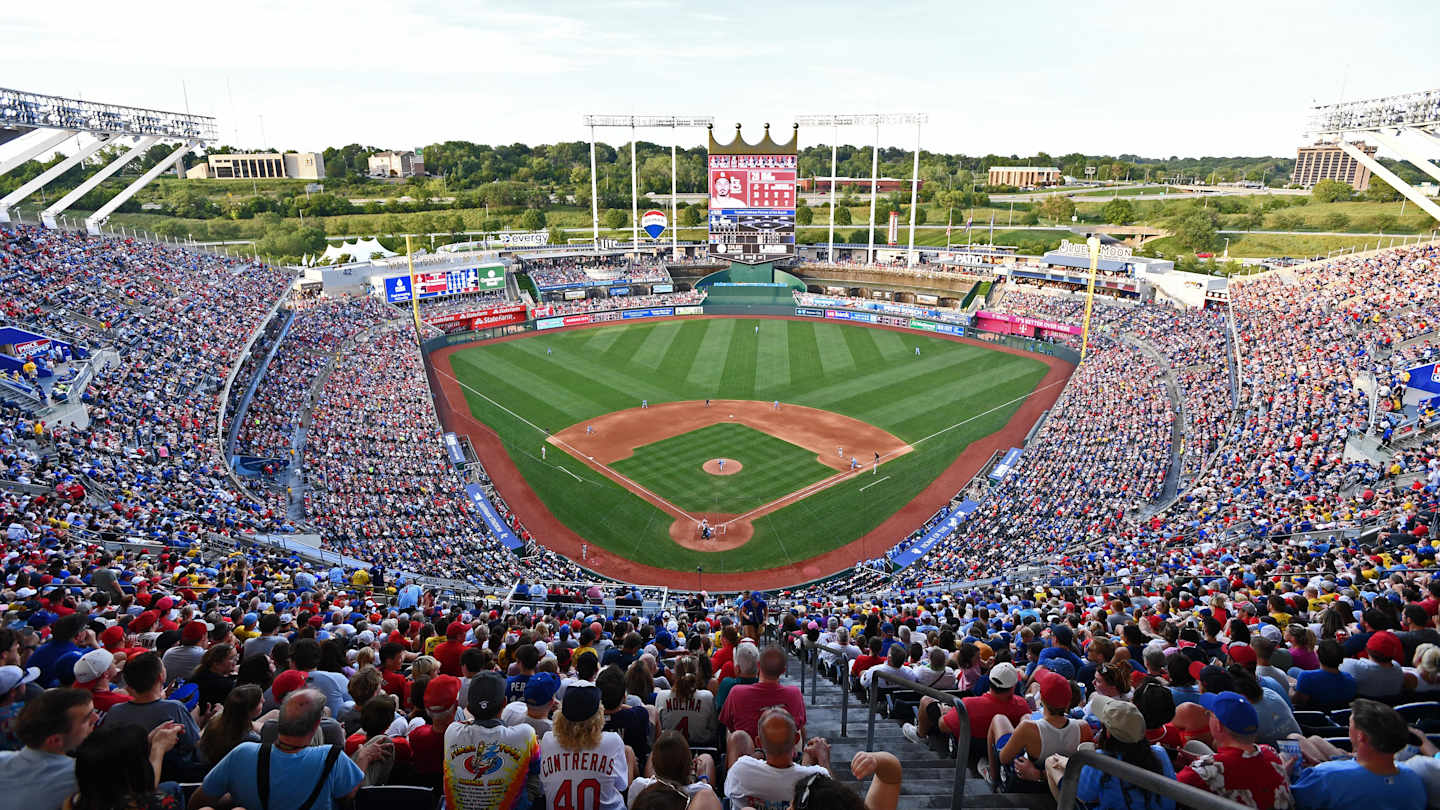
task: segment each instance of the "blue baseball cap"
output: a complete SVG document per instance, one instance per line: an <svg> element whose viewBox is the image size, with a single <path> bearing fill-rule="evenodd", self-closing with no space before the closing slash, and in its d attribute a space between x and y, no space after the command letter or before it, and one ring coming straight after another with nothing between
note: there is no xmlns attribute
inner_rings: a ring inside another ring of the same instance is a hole
<svg viewBox="0 0 1440 810"><path fill-rule="evenodd" d="M1256 734L1258 730L1258 713L1245 697L1233 691L1224 691L1217 693L1203 693L1196 696L1197 702L1212 713L1223 726L1234 733L1247 736Z"/></svg>
<svg viewBox="0 0 1440 810"><path fill-rule="evenodd" d="M533 675L527 680L524 690L524 702L532 706L541 706L548 705L553 699L560 685L560 681L558 675L548 672L541 672Z"/></svg>

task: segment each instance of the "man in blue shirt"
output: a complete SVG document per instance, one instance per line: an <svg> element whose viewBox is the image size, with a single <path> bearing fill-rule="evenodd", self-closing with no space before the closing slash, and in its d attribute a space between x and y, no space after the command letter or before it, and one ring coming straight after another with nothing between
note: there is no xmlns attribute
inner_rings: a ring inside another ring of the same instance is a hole
<svg viewBox="0 0 1440 810"><path fill-rule="evenodd" d="M353 760L341 753L334 757L331 746L311 746L310 741L320 724L326 703L324 695L314 689L300 689L287 695L281 709L276 743L268 748L268 784L263 788L269 801L261 802L262 789L259 783L261 744L252 742L241 743L212 768L192 799L199 806L213 804L228 794L233 805L271 810L296 810L314 794L318 794L309 806L318 810L332 807L335 800L352 797L365 778L364 768L377 758L393 750L393 744L385 735L378 736L358 749Z"/></svg>
<svg viewBox="0 0 1440 810"><path fill-rule="evenodd" d="M27 666L38 668L41 672L37 682L48 688L60 685L55 665L57 660L69 653L89 651L80 649L79 643L86 632L87 617L83 614L75 613L56 620L52 627L50 640L38 647L27 662Z"/></svg>
<svg viewBox="0 0 1440 810"><path fill-rule="evenodd" d="M397 605L400 610L405 611L413 610L418 606L420 598L423 594L423 590L419 584L412 582L407 582L400 590L398 596Z"/></svg>
<svg viewBox="0 0 1440 810"><path fill-rule="evenodd" d="M1332 639L1325 639L1316 646L1316 655L1322 669L1310 671L1294 671L1296 678L1293 700L1297 707L1324 709L1346 707L1357 695L1357 681L1353 676L1338 669L1344 658L1340 646Z"/></svg>
<svg viewBox="0 0 1440 810"><path fill-rule="evenodd" d="M749 597L743 604L741 610L746 633L758 639L765 626L765 619L768 606L759 591L752 591Z"/></svg>
<svg viewBox="0 0 1440 810"><path fill-rule="evenodd" d="M1424 783L1420 776L1411 770L1397 767L1394 756L1407 745L1408 727L1404 720L1393 708L1374 701L1359 698L1353 702L1349 731L1354 757L1350 758L1337 751L1326 752L1342 758L1320 763L1310 768L1299 768L1292 785L1292 793L1298 804L1312 810L1347 810L1362 806L1382 807L1392 810L1424 810L1427 801Z"/></svg>

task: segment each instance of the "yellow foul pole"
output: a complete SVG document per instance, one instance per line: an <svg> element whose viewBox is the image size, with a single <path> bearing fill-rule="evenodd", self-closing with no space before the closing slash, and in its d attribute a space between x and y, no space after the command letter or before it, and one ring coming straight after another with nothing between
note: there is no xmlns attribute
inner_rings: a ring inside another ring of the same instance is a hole
<svg viewBox="0 0 1440 810"><path fill-rule="evenodd" d="M413 263L413 249L411 236L406 234L406 251L413 319L417 342L423 341L423 336L418 308L418 292L416 288L416 281Z"/></svg>
<svg viewBox="0 0 1440 810"><path fill-rule="evenodd" d="M1092 235L1087 240L1089 251L1090 262L1087 291L1082 329L1082 343L1081 360L1084 360L1088 352L1089 335L1094 293L1100 250L1100 240L1098 236Z"/></svg>

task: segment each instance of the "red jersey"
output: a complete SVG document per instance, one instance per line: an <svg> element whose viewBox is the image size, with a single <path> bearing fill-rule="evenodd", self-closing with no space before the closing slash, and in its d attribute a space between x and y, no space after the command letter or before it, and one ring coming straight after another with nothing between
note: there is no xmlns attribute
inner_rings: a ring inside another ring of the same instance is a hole
<svg viewBox="0 0 1440 810"><path fill-rule="evenodd" d="M998 715L1005 715L1017 726L1031 711L1027 701L1013 693L1003 700L997 698L993 691L981 696L962 698L970 720L972 738L985 739L994 717ZM954 733L958 730L958 711L953 707L942 717L941 722L945 729Z"/></svg>
<svg viewBox="0 0 1440 810"><path fill-rule="evenodd" d="M1271 810L1276 807L1289 808L1294 806L1283 762L1274 749L1265 745L1257 745L1248 750L1232 747L1223 747L1214 754L1201 757L1177 773L1176 778L1181 782L1258 810Z"/></svg>
<svg viewBox="0 0 1440 810"><path fill-rule="evenodd" d="M755 740L759 740L758 723L761 715L765 709L779 705L789 711L798 728L803 729L806 722L804 699L798 688L771 682L759 682L752 684L734 686L728 694L719 716L720 722L732 731L745 731Z"/></svg>

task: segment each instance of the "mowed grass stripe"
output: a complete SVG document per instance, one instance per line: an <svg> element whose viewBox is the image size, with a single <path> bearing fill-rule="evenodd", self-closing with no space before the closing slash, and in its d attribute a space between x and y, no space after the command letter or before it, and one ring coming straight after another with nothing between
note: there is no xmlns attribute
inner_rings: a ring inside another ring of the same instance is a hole
<svg viewBox="0 0 1440 810"><path fill-rule="evenodd" d="M659 368L669 349L673 340L682 327L683 322L665 322L657 325L653 328L648 330L644 341L636 351L630 362L634 365L638 365L653 370Z"/></svg>
<svg viewBox="0 0 1440 810"><path fill-rule="evenodd" d="M895 331L875 329L869 331L878 351L885 360L894 360L904 354L913 353L913 346L907 342L903 334Z"/></svg>
<svg viewBox="0 0 1440 810"><path fill-rule="evenodd" d="M1018 364L1010 364L990 371L979 378L958 379L937 387L930 392L919 392L893 402L893 412L910 415L895 424L897 435L918 439L938 430L979 415L998 404L1030 390L1039 379L1035 371ZM937 421L943 423L939 429L934 426Z"/></svg>
<svg viewBox="0 0 1440 810"><path fill-rule="evenodd" d="M597 353L605 353L628 330L622 329L592 329L583 344L583 351Z"/></svg>
<svg viewBox="0 0 1440 810"><path fill-rule="evenodd" d="M859 368L881 367L885 361L874 340L874 335L880 334L883 330L871 329L844 329L840 331L849 350L855 364Z"/></svg>
<svg viewBox="0 0 1440 810"><path fill-rule="evenodd" d="M678 387L683 385L701 345L708 321L685 321L680 323L680 328L672 340L657 370L660 376Z"/></svg>
<svg viewBox="0 0 1440 810"><path fill-rule="evenodd" d="M765 320L760 323L760 340L758 345L754 373L754 390L761 399L774 399L775 390L790 385L790 354L788 321Z"/></svg>
<svg viewBox="0 0 1440 810"><path fill-rule="evenodd" d="M791 390L804 390L825 379L820 366L819 351L815 335L815 323L807 321L786 321L787 335L790 351L790 362ZM779 393L783 397L787 392L783 391Z"/></svg>
<svg viewBox="0 0 1440 810"><path fill-rule="evenodd" d="M495 354L488 356L483 366L462 352L451 357L456 377L482 394L548 431L554 432L574 423L581 414L605 407L570 389L556 386ZM472 412L478 401L488 411L500 410L470 390L466 390L466 397L472 401ZM483 415L480 421L489 423Z"/></svg>
<svg viewBox="0 0 1440 810"><path fill-rule="evenodd" d="M552 431L568 426L588 414L605 413L625 407L631 396L625 391L610 386L600 380L590 379L584 387L574 385L575 374L585 374L581 369L588 368L570 352L558 352L550 357L518 358L508 353L500 353L489 358L494 367L486 370L497 380L502 373L519 382L522 387L549 402L571 417L569 421L557 426L549 426Z"/></svg>
<svg viewBox="0 0 1440 810"><path fill-rule="evenodd" d="M758 333L758 322L752 323L741 321L738 327L733 329L729 346L725 358L724 369L721 379L722 389L728 392L730 398L750 400L754 398L758 350L758 343L762 338Z"/></svg>
<svg viewBox="0 0 1440 810"><path fill-rule="evenodd" d="M604 352L606 363L611 366L617 365L628 366L632 363L635 355L652 330L634 327L615 330L599 330L603 331L618 331L620 335Z"/></svg>
<svg viewBox="0 0 1440 810"><path fill-rule="evenodd" d="M739 514L764 505L777 497L832 475L834 471L818 462L810 451L740 424L720 423L636 449L634 455L611 466L637 483L685 510ZM722 457L739 461L743 467L739 472L722 476L705 472L702 465L709 460Z"/></svg>
<svg viewBox="0 0 1440 810"><path fill-rule="evenodd" d="M941 379L958 374L968 374L973 370L980 370L982 359L991 353L959 345L955 350L932 351L930 355L916 358L912 355L901 359L869 374L846 378L810 392L802 401L814 407L846 413L845 405L857 397L868 404L872 393L914 384L929 385L932 379Z"/></svg>
<svg viewBox="0 0 1440 810"><path fill-rule="evenodd" d="M737 321L730 319L715 319L698 322L705 329L698 350L685 377L686 382L694 388L707 394L718 391L722 379L726 361L726 353Z"/></svg>
<svg viewBox="0 0 1440 810"><path fill-rule="evenodd" d="M814 328L820 361L821 369L826 376L834 376L855 370L855 361L846 343L845 337L841 333L841 327L831 324L816 323Z"/></svg>
<svg viewBox="0 0 1440 810"><path fill-rule="evenodd" d="M543 369L560 384L573 386L574 382L569 377L576 374L587 381L587 386L605 392L603 400L613 410L638 406L642 398L657 402L676 399L676 392L665 385L667 380L647 369L616 361L607 360L605 355L594 357L568 352L559 352L547 357L543 352L535 356L536 368ZM644 335L640 334L634 340L644 340Z"/></svg>

